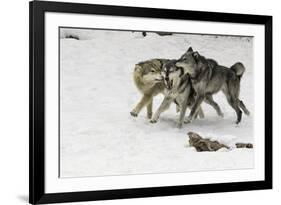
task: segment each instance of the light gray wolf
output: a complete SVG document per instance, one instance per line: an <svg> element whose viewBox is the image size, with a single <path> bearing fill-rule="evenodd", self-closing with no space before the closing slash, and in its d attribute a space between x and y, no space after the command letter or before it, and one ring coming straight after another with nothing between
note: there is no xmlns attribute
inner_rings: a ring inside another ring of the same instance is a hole
<svg viewBox="0 0 281 205"><path fill-rule="evenodd" d="M244 72L245 72L245 68L243 64L239 62L236 63L229 68L219 65L215 60L211 59L207 59L203 56L198 53L193 51L191 46L181 57L176 63L176 66L184 69L184 73L189 73L192 85L196 93L196 97L195 102L193 106L186 122L188 123L192 121L195 117L197 112L200 108L201 103L204 101L214 107L218 114L222 115L221 109L218 105L213 99L212 95L220 91L221 90L225 95L230 106L235 110L237 117L236 124L240 123L242 116L242 110L241 112L240 107L246 115L249 115L250 113L244 104L242 100L239 99L240 87L240 82Z"/></svg>
<svg viewBox="0 0 281 205"><path fill-rule="evenodd" d="M137 63L134 70L133 75L134 82L136 86L142 95L143 95L141 99L135 107L130 113L132 116L137 117L142 108L146 107L147 109L147 116L149 119L152 117L153 97L154 97L160 93L164 93L165 86L163 81L163 77L161 74L163 64L169 60L167 59L150 59L152 60L148 60L141 62Z"/></svg>
<svg viewBox="0 0 281 205"><path fill-rule="evenodd" d="M164 83L166 87L164 95L165 95L164 99L159 107L153 116L150 122L155 123L159 120L160 114L169 108L172 102L175 102L179 108L180 114L177 126L179 128L181 128L183 123L187 107L189 107L194 104L195 98L195 93L191 85L190 79L188 74L184 74L183 68L176 67L175 64L176 60L172 60L164 62L162 74L164 77ZM198 112L199 117L203 118L204 114L200 106Z"/></svg>

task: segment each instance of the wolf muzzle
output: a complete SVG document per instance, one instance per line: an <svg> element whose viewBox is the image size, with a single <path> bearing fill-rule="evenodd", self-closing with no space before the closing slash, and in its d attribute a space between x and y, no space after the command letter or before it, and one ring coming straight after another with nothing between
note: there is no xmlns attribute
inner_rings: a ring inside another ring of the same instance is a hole
<svg viewBox="0 0 281 205"><path fill-rule="evenodd" d="M169 78L165 78L164 81L165 86L166 84L167 89L170 89L168 90L172 89L173 84L173 80L169 80Z"/></svg>

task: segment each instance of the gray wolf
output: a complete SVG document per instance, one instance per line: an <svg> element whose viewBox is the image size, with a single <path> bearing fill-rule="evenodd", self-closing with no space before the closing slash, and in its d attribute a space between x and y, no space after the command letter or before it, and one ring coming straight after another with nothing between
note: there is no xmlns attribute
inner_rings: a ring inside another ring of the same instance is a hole
<svg viewBox="0 0 281 205"><path fill-rule="evenodd" d="M178 106L180 114L177 126L179 128L181 128L183 123L187 107L191 107L195 101L194 99L195 93L191 85L191 82L188 74L184 74L183 68L176 67L175 64L176 60L172 60L164 62L162 74L164 77L164 83L166 87L164 95L165 95L164 99L159 107L153 116L150 122L155 123L159 120L160 114L169 108L172 102L175 102ZM202 119L205 116L200 106L197 113Z"/></svg>
<svg viewBox="0 0 281 205"><path fill-rule="evenodd" d="M249 115L250 113L244 104L242 100L239 99L240 87L240 82L244 72L245 72L245 68L242 63L238 62L229 68L219 65L215 60L211 59L207 59L203 56L196 52L195 53L191 47L181 57L176 63L176 66L183 68L184 72L190 75L191 82L194 89L196 93L196 97L195 102L193 106L186 122L189 123L194 119L197 112L200 108L201 103L204 101L214 107L218 114L222 115L221 109L218 105L213 99L212 95L220 91L224 93L230 106L235 110L237 117L236 124L240 123L242 116L242 110L241 112L240 107L246 115Z"/></svg>
<svg viewBox="0 0 281 205"><path fill-rule="evenodd" d="M149 119L152 117L153 97L154 97L160 93L164 93L165 86L163 81L163 77L161 74L163 64L169 60L167 59L153 59L145 61L136 64L135 67L133 74L134 83L142 95L143 95L141 99L135 107L130 113L132 116L137 117L140 111L145 107L147 108L147 116Z"/></svg>

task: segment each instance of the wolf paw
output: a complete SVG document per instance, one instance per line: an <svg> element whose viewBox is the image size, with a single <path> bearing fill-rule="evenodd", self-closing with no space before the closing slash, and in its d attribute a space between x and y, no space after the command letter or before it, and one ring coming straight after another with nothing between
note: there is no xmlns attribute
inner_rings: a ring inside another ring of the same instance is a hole
<svg viewBox="0 0 281 205"><path fill-rule="evenodd" d="M180 129L181 127L182 129L182 123L180 122L178 122L176 126L176 127Z"/></svg>
<svg viewBox="0 0 281 205"><path fill-rule="evenodd" d="M132 111L130 112L131 116L136 117L139 115L133 111Z"/></svg>
<svg viewBox="0 0 281 205"><path fill-rule="evenodd" d="M223 113L219 113L218 115L223 118L224 118L224 114Z"/></svg>
<svg viewBox="0 0 281 205"><path fill-rule="evenodd" d="M187 124L191 123L192 120L189 118L188 118L184 120L184 123Z"/></svg>
<svg viewBox="0 0 281 205"><path fill-rule="evenodd" d="M235 123L237 127L241 121L242 120L237 120Z"/></svg>
<svg viewBox="0 0 281 205"><path fill-rule="evenodd" d="M150 123L154 123L152 124L157 123L157 120L156 119L152 119L151 118Z"/></svg>

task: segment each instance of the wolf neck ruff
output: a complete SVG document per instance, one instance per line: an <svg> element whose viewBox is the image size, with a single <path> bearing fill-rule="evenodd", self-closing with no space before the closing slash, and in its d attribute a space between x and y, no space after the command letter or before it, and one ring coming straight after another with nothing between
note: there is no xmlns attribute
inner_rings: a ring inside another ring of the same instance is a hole
<svg viewBox="0 0 281 205"><path fill-rule="evenodd" d="M208 73L209 71L208 78L209 79L210 79L212 75L212 71L215 65L210 62L209 61L207 58L207 65L209 69L206 69L202 72L198 72L195 76L191 76L190 74L190 78L193 83L195 83L200 82L205 75L207 71Z"/></svg>

